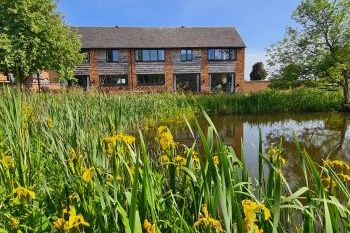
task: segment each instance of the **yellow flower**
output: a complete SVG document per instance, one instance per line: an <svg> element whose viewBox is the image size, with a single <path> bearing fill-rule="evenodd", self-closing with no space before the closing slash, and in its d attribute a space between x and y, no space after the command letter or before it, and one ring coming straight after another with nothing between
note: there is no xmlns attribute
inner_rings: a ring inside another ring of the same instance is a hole
<svg viewBox="0 0 350 233"><path fill-rule="evenodd" d="M4 156L0 161L4 168L9 169L7 170L11 170L15 169L16 165L14 159L10 156Z"/></svg>
<svg viewBox="0 0 350 233"><path fill-rule="evenodd" d="M146 218L144 221L143 227L146 231L148 233L156 233L156 226L155 224L151 224Z"/></svg>
<svg viewBox="0 0 350 233"><path fill-rule="evenodd" d="M219 164L219 157L218 156L214 156L213 159L215 165L218 166Z"/></svg>
<svg viewBox="0 0 350 233"><path fill-rule="evenodd" d="M156 142L159 143L160 146L162 150L165 150L169 148L173 148L176 144L173 139L173 137L172 135L166 126L160 126L157 131L157 133L155 139Z"/></svg>
<svg viewBox="0 0 350 233"><path fill-rule="evenodd" d="M195 154L194 156L193 154L193 159L194 165L197 169L198 168L200 163L199 157Z"/></svg>
<svg viewBox="0 0 350 233"><path fill-rule="evenodd" d="M177 155L176 157L175 155L174 162L175 164L181 166L187 165L186 164L187 160L179 155Z"/></svg>
<svg viewBox="0 0 350 233"><path fill-rule="evenodd" d="M280 158L280 163L281 165L285 165L286 161L283 157L280 156L279 160Z"/></svg>
<svg viewBox="0 0 350 233"><path fill-rule="evenodd" d="M130 145L135 142L136 139L133 136L122 133L121 132L118 136L117 134L117 140L121 142L123 142L128 145Z"/></svg>
<svg viewBox="0 0 350 233"><path fill-rule="evenodd" d="M325 163L334 169L338 170L343 171L347 170L348 172L350 169L350 168L349 164L345 163L344 161L338 160L326 160Z"/></svg>
<svg viewBox="0 0 350 233"><path fill-rule="evenodd" d="M204 216L200 213L200 218L194 223L193 227L195 228L201 226L205 227L206 228L212 228L216 230L216 231L220 233L223 232L223 229L220 221L213 218L209 215L206 204L203 204L202 207L202 214L203 212Z"/></svg>
<svg viewBox="0 0 350 233"><path fill-rule="evenodd" d="M63 218L58 218L54 223L54 228L58 230L63 230L64 228L64 222L65 222Z"/></svg>
<svg viewBox="0 0 350 233"><path fill-rule="evenodd" d="M132 174L134 174L135 167L134 164L129 164L129 169Z"/></svg>
<svg viewBox="0 0 350 233"><path fill-rule="evenodd" d="M340 174L337 175L345 182L350 182L350 176L345 174L340 173Z"/></svg>
<svg viewBox="0 0 350 233"><path fill-rule="evenodd" d="M36 198L36 195L34 191L32 191L29 189L19 186L13 191L15 197L14 202L17 203L21 203L25 201L29 198L34 199Z"/></svg>
<svg viewBox="0 0 350 233"><path fill-rule="evenodd" d="M11 217L10 219L11 227L15 229L17 229L20 223L19 218Z"/></svg>
<svg viewBox="0 0 350 233"><path fill-rule="evenodd" d="M282 151L279 149L273 147L273 143L269 149L268 149L267 153L266 153L269 158L271 159L273 163L276 163L277 162L277 158L279 158L280 165L285 165L286 161L282 156Z"/></svg>
<svg viewBox="0 0 350 233"><path fill-rule="evenodd" d="M86 183L90 183L92 181L93 171L92 172L93 168L92 167L90 168L85 169L83 173L82 178Z"/></svg>
<svg viewBox="0 0 350 233"><path fill-rule="evenodd" d="M324 184L327 189L336 187L336 185L337 185L335 181L333 181L328 175L326 178L322 179L323 184Z"/></svg>
<svg viewBox="0 0 350 233"><path fill-rule="evenodd" d="M159 162L162 163L167 163L171 160L170 159L168 155L163 155L159 158Z"/></svg>
<svg viewBox="0 0 350 233"><path fill-rule="evenodd" d="M263 231L261 230L260 230L256 224L257 219L256 218L256 213L262 210L264 214L264 219L267 220L271 217L271 215L270 211L265 205L249 200L243 200L242 203L244 213L245 217L246 228L247 232L251 232L251 226L253 226L253 229L254 233L258 233Z"/></svg>
<svg viewBox="0 0 350 233"><path fill-rule="evenodd" d="M30 105L28 104L24 104L22 107L23 117L25 120L29 118L30 117L32 113L32 109Z"/></svg>
<svg viewBox="0 0 350 233"><path fill-rule="evenodd" d="M69 232L70 231L75 228L79 228L81 225L84 226L90 226L88 222L87 223L82 215L83 214L76 214L76 210L74 206L72 206L68 214L69 215L68 220L65 220L64 217L60 218L57 219L54 223L54 228L58 230L61 230ZM64 210L63 213L65 213Z"/></svg>
<svg viewBox="0 0 350 233"><path fill-rule="evenodd" d="M51 117L49 116L47 119L47 124L49 128L52 128L53 126L53 121Z"/></svg>
<svg viewBox="0 0 350 233"><path fill-rule="evenodd" d="M116 143L120 143L120 142L124 143L128 145L130 145L135 142L136 139L133 136L125 134L126 133L118 133L120 134L116 134L102 138L102 142L108 144L112 145L116 145Z"/></svg>

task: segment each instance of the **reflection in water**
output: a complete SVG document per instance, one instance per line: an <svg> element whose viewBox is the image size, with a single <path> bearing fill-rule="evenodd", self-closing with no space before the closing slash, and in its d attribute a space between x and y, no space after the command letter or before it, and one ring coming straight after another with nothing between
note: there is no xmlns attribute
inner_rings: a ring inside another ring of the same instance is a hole
<svg viewBox="0 0 350 233"><path fill-rule="evenodd" d="M350 121L350 116L339 113L319 113L317 114L294 114L271 116L251 116L241 115L213 116L212 120L216 127L225 144L232 145L237 154L241 155L241 139L244 146L244 153L247 165L250 169L252 175L257 177L258 163L258 156L259 129L261 129L263 142L265 151L273 143L277 146L282 139L284 157L288 160L284 168L284 174L291 187L297 185L300 180L302 180L296 148L294 141L294 131L300 142L301 147L307 151L314 160L319 163L330 155L330 158L340 158L346 161L350 161L350 133L348 129ZM180 123L170 126L172 132L177 141L191 146L194 140L185 123ZM199 119L200 123L204 129L208 126L204 119ZM198 132L195 132L195 138L199 138Z"/></svg>

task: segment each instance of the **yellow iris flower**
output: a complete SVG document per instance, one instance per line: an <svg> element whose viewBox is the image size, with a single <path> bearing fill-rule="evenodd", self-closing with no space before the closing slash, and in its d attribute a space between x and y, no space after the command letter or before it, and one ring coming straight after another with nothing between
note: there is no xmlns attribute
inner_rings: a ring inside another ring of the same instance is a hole
<svg viewBox="0 0 350 233"><path fill-rule="evenodd" d="M202 207L202 213L205 215L200 214L200 218L194 223L193 227L195 228L201 226L205 227L206 228L213 228L218 232L220 233L223 232L223 229L220 221L213 218L209 215L206 204L203 204Z"/></svg>

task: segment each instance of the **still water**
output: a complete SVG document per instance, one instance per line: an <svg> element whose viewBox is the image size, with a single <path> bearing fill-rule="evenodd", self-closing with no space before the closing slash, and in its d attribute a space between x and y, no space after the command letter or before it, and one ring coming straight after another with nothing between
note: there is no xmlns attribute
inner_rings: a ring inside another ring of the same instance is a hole
<svg viewBox="0 0 350 233"><path fill-rule="evenodd" d="M238 115L210 116L224 142L228 145L232 145L239 157L243 144L244 155L252 176L256 178L258 167L259 128L262 132L262 139L265 152L271 144L278 145L281 139L283 144L283 157L287 160L283 169L285 177L291 186L297 186L302 179L302 175L300 167L293 134L295 132L302 148L308 152L315 162L320 163L328 156L333 159L338 158L348 162L350 161L350 132L349 128L350 122L350 114L345 114L333 112L329 113L306 114L270 115ZM177 141L184 144L191 145L194 140L185 123L172 123L169 127ZM205 128L207 125L204 119L200 119L200 124ZM198 132L195 137L199 138Z"/></svg>

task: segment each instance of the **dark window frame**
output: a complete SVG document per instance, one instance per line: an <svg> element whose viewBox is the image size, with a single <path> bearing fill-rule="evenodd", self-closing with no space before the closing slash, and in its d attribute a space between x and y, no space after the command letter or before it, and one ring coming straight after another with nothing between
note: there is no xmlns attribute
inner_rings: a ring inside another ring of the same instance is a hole
<svg viewBox="0 0 350 233"><path fill-rule="evenodd" d="M119 50L117 49L107 49L106 52L106 62L109 63L118 63L119 61ZM117 53L117 58L115 61L113 53L115 50ZM110 53L112 54L109 54Z"/></svg>
<svg viewBox="0 0 350 233"><path fill-rule="evenodd" d="M208 61L236 61L237 59L237 49L235 48L208 48L207 51L207 57ZM223 52L224 50L228 50L229 59L223 59L222 57L224 53ZM219 51L220 51L221 55L221 57L220 59L216 59L216 52ZM213 50L213 58L210 58L209 53L210 55L210 50Z"/></svg>
<svg viewBox="0 0 350 233"><path fill-rule="evenodd" d="M85 55L85 63L90 63L90 51L86 49L84 49L80 51L82 52L80 53L84 53Z"/></svg>
<svg viewBox="0 0 350 233"><path fill-rule="evenodd" d="M236 77L235 72L224 72L222 73L209 73L209 79L210 87L210 91L214 93L215 91L213 84L213 76L220 75L225 75L231 79L231 82L228 81L229 84L230 82L229 91L223 91L226 93L235 93L235 87Z"/></svg>
<svg viewBox="0 0 350 233"><path fill-rule="evenodd" d="M99 75L99 82L100 86L104 87L115 86L128 86L128 75L119 75L115 74L117 75ZM114 83L104 84L103 82L103 78L107 78L105 77L113 77L118 79L118 78L127 80L126 81L125 83L117 84L119 83Z"/></svg>
<svg viewBox="0 0 350 233"><path fill-rule="evenodd" d="M183 62L189 62L193 61L193 49L185 48L184 48L180 50L180 61ZM185 51L186 56L185 54L185 57L187 58L183 59L182 55L182 51ZM190 58L189 57L189 51L191 51Z"/></svg>
<svg viewBox="0 0 350 233"><path fill-rule="evenodd" d="M135 49L135 61L138 62L165 62L165 49L150 49L146 48L148 49ZM156 60L152 60L151 57L151 51L157 51L157 58ZM147 50L148 54L149 60L144 60L144 55L143 55ZM163 51L163 55L162 57L160 51ZM160 59L161 58L163 59Z"/></svg>
<svg viewBox="0 0 350 233"><path fill-rule="evenodd" d="M165 84L165 74L137 74L137 85L140 86L164 86ZM139 81L140 77L143 77L144 80L144 76L158 76L158 80L161 76L162 80L162 82L158 83L155 82L151 83L143 83Z"/></svg>

